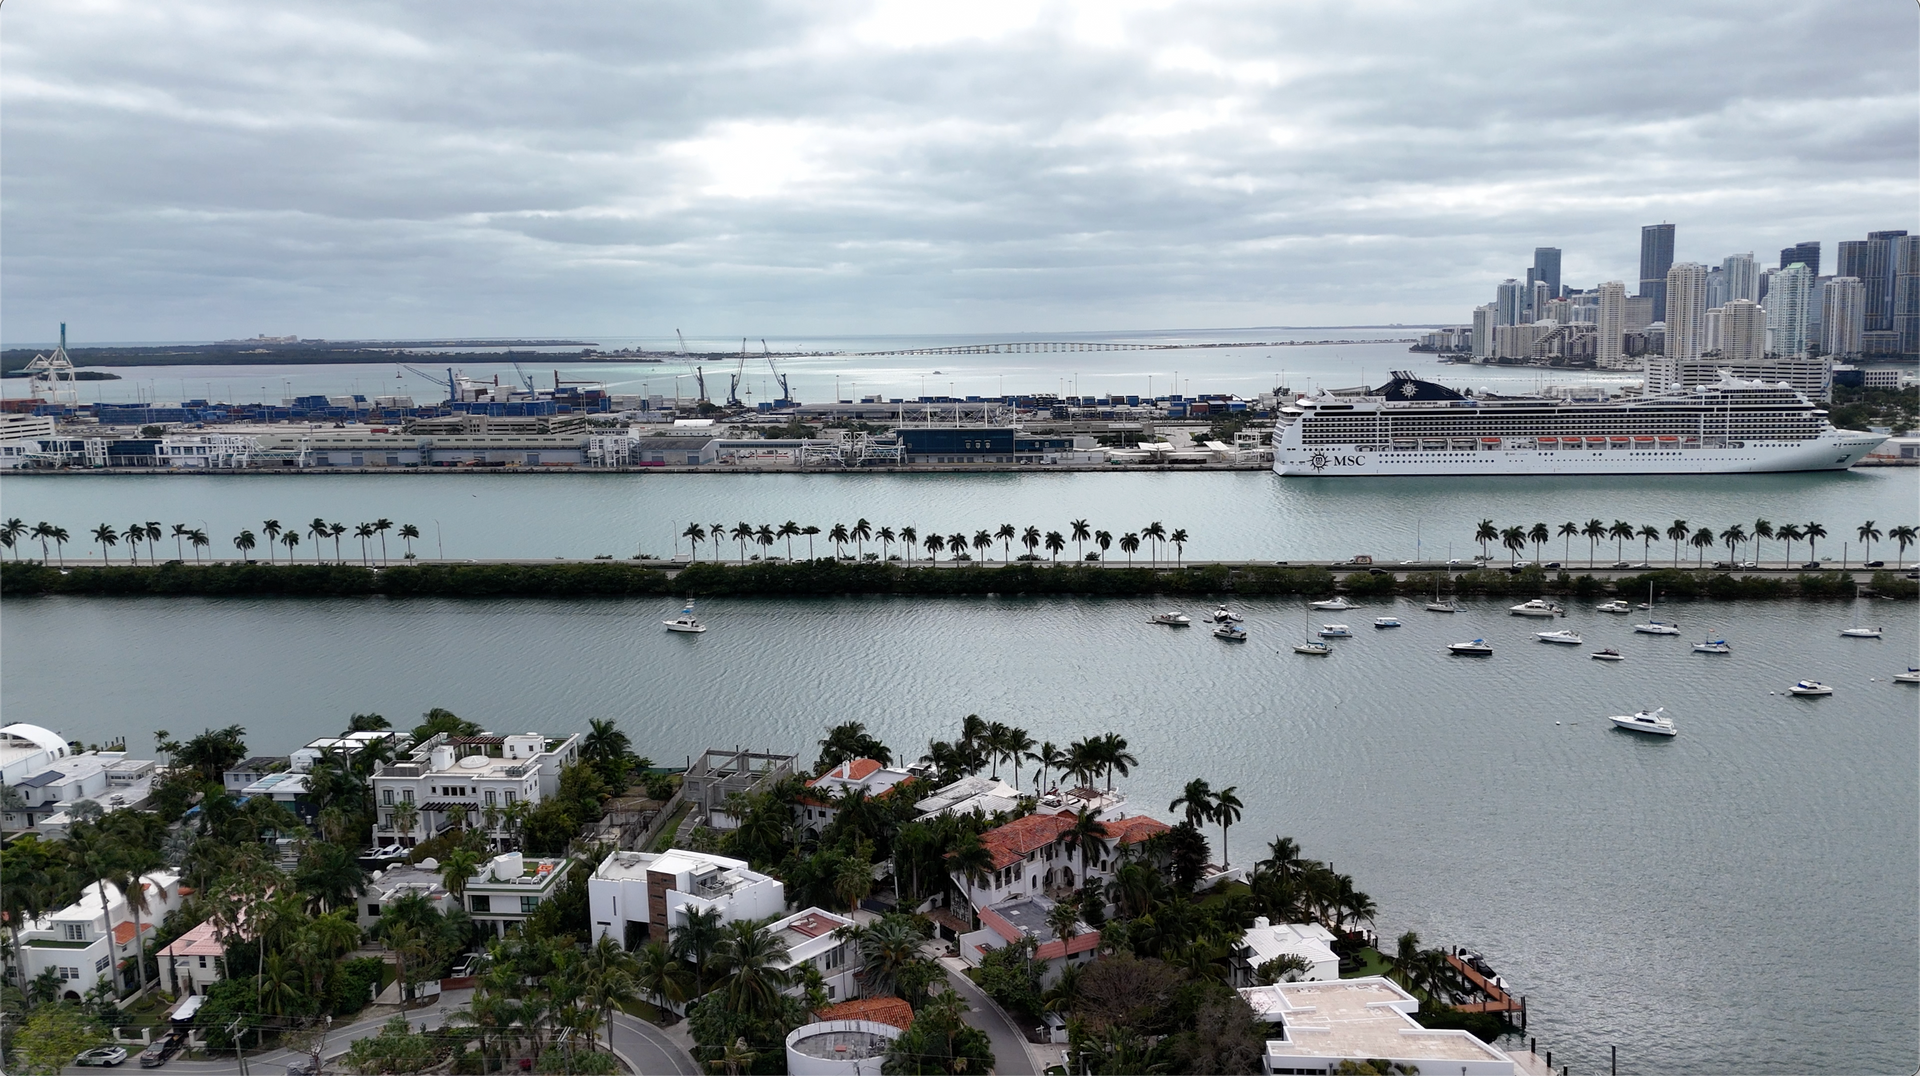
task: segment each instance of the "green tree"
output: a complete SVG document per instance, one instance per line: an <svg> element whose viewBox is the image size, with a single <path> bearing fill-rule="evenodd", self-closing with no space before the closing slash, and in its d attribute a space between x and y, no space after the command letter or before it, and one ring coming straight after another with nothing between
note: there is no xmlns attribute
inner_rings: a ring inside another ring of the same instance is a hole
<svg viewBox="0 0 1920 1076"><path fill-rule="evenodd" d="M1230 865L1227 850L1228 831L1231 825L1241 817L1244 805L1236 795L1237 786L1228 786L1212 794L1212 804L1210 810L1213 820L1219 822L1222 828L1222 866Z"/></svg>
<svg viewBox="0 0 1920 1076"><path fill-rule="evenodd" d="M422 714L422 723L414 728L411 734L414 743L418 744L442 732L455 737L468 737L480 735L483 730L478 724L459 718L449 710L436 707Z"/></svg>
<svg viewBox="0 0 1920 1076"><path fill-rule="evenodd" d="M101 524L92 531L93 537L101 546L103 566L108 563L107 549L117 546L119 539L114 527L109 524Z"/></svg>
<svg viewBox="0 0 1920 1076"><path fill-rule="evenodd" d="M1084 560L1084 542L1092 536L1087 519L1078 519L1070 522L1070 535L1076 546L1076 560Z"/></svg>
<svg viewBox="0 0 1920 1076"><path fill-rule="evenodd" d="M691 996L695 978L686 964L677 958L664 946L657 942L649 942L636 953L634 974L636 987L653 1000L654 1004L662 1008L675 1008Z"/></svg>
<svg viewBox="0 0 1920 1076"><path fill-rule="evenodd" d="M414 555L411 549L411 541L420 538L420 532L417 526L409 523L400 526L399 533L402 538L406 548L405 559L410 560L414 559Z"/></svg>
<svg viewBox="0 0 1920 1076"><path fill-rule="evenodd" d="M1673 544L1673 552L1672 565L1677 569L1680 555L1679 551L1680 543L1688 539L1691 534L1690 526L1685 519L1675 519L1671 525L1665 529L1665 535Z"/></svg>
<svg viewBox="0 0 1920 1076"><path fill-rule="evenodd" d="M822 774L845 761L869 757L884 766L890 766L893 759L891 751L885 744L869 734L864 723L855 721L843 723L832 727L825 738L817 742L822 754L816 764L815 774Z"/></svg>
<svg viewBox="0 0 1920 1076"><path fill-rule="evenodd" d="M934 1076L938 1074L975 1074L989 1072L996 1063L987 1034L967 1024L963 1015L972 1008L951 988L935 995L917 1012L911 1025L889 1048L882 1071L890 1076Z"/></svg>
<svg viewBox="0 0 1920 1076"><path fill-rule="evenodd" d="M1044 540L1045 546L1050 554L1053 562L1057 564L1058 555L1064 549L1065 539L1059 531L1048 531Z"/></svg>
<svg viewBox="0 0 1920 1076"><path fill-rule="evenodd" d="M274 563L274 547L279 541L283 528L279 521L271 518L263 522L261 530L267 539L267 546L270 558L270 563Z"/></svg>
<svg viewBox="0 0 1920 1076"><path fill-rule="evenodd" d="M1823 525L1817 522L1808 522L1802 526L1802 533L1809 546L1809 561L1817 561L1817 541L1829 535Z"/></svg>
<svg viewBox="0 0 1920 1076"><path fill-rule="evenodd" d="M784 989L794 982L793 972L785 966L789 956L788 944L761 924L749 921L736 921L726 925L714 954L717 975L716 986L729 1009L759 1019L769 1018L777 1012Z"/></svg>
<svg viewBox="0 0 1920 1076"><path fill-rule="evenodd" d="M1488 552L1488 543L1498 540L1499 532L1492 519L1483 519L1477 526L1473 538L1482 548L1482 558L1486 559Z"/></svg>
<svg viewBox="0 0 1920 1076"><path fill-rule="evenodd" d="M243 529L233 540L233 545L241 554L243 561L250 560L250 554L257 544L256 538L252 531Z"/></svg>
<svg viewBox="0 0 1920 1076"><path fill-rule="evenodd" d="M18 1072L54 1074L61 1072L80 1053L109 1040L108 1030L76 1005L44 1005L33 1012L13 1035L13 1048Z"/></svg>
<svg viewBox="0 0 1920 1076"><path fill-rule="evenodd" d="M1863 544L1863 563L1871 560L1871 543L1884 537L1874 520L1868 520L1857 529L1857 536Z"/></svg>

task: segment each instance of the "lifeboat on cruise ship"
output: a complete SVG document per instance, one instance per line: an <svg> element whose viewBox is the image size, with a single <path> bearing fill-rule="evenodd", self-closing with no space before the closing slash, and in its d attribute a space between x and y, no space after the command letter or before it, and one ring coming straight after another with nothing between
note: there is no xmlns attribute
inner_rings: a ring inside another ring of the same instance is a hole
<svg viewBox="0 0 1920 1076"><path fill-rule="evenodd" d="M1538 446L1542 448L1557 448L1559 438L1556 437L1539 437L1537 440Z"/></svg>
<svg viewBox="0 0 1920 1076"><path fill-rule="evenodd" d="M1479 440L1483 446L1498 447L1502 440L1498 437L1483 437Z"/></svg>
<svg viewBox="0 0 1920 1076"><path fill-rule="evenodd" d="M1621 448L1627 447L1631 442L1631 438L1627 436L1613 436L1608 439L1612 447Z"/></svg>
<svg viewBox="0 0 1920 1076"><path fill-rule="evenodd" d="M1667 435L1660 435L1657 439L1662 446L1669 446L1678 443L1679 439L1677 436Z"/></svg>
<svg viewBox="0 0 1920 1076"><path fill-rule="evenodd" d="M1636 447L1645 445L1649 446L1655 443L1655 438L1651 436L1634 436L1633 441Z"/></svg>
<svg viewBox="0 0 1920 1076"><path fill-rule="evenodd" d="M1584 439L1587 447L1593 448L1604 447L1607 439L1603 436L1589 436Z"/></svg>

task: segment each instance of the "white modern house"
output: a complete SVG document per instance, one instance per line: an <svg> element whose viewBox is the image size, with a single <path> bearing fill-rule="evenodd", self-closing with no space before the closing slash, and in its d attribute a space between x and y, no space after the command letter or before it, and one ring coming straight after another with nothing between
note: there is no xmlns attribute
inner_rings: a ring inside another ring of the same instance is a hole
<svg viewBox="0 0 1920 1076"><path fill-rule="evenodd" d="M464 896L469 914L475 923L503 937L508 928L523 922L552 897L556 888L576 864L571 858L526 858L519 851L499 854L480 867L477 874L465 883Z"/></svg>
<svg viewBox="0 0 1920 1076"><path fill-rule="evenodd" d="M833 802L850 791L862 791L869 797L885 796L898 784L916 779L909 772L884 766L876 760L863 758L845 761L806 783L810 791L797 801L795 809L799 826L815 833L823 832L838 814Z"/></svg>
<svg viewBox="0 0 1920 1076"><path fill-rule="evenodd" d="M299 772L308 772L329 751L349 760L372 744L386 742L396 749L403 747L410 734L400 730L386 729L349 732L337 737L324 737L313 740L303 747L290 753L288 761L292 769Z"/></svg>
<svg viewBox="0 0 1920 1076"><path fill-rule="evenodd" d="M24 773L7 784L20 800L14 809L0 813L0 828L9 832L31 830L50 838L63 838L72 820L69 812L74 805L85 801L98 805L103 813L143 807L149 799L157 772L155 760L129 759L124 751L70 753Z"/></svg>
<svg viewBox="0 0 1920 1076"><path fill-rule="evenodd" d="M1385 977L1373 976L1341 980L1287 983L1238 990L1260 1020L1272 1025L1263 1056L1264 1071L1270 1074L1327 1073L1337 1071L1343 1062L1362 1063L1371 1059L1386 1060L1421 1072L1470 1076L1512 1076L1521 1070L1510 1057L1464 1030L1426 1029L1412 1016L1419 1008L1418 1000Z"/></svg>
<svg viewBox="0 0 1920 1076"><path fill-rule="evenodd" d="M764 919L785 914L784 885L778 880L750 869L745 861L704 853L678 849L659 853L615 851L602 860L588 880L589 910L594 939L610 935L630 950L650 941L667 942L669 930L685 923L687 911L717 909L723 922Z"/></svg>
<svg viewBox="0 0 1920 1076"><path fill-rule="evenodd" d="M1022 794L1017 789L1003 780L987 776L970 775L938 789L915 804L918 822L944 815L961 815L975 813L989 817L996 814L1016 810Z"/></svg>
<svg viewBox="0 0 1920 1076"><path fill-rule="evenodd" d="M1251 928L1244 933L1234 952L1233 969L1235 985L1252 985L1262 965L1285 956L1297 956L1309 965L1308 971L1289 973L1285 978L1296 981L1339 979L1339 959L1331 946L1336 936L1320 923L1273 924L1267 917L1258 917Z"/></svg>
<svg viewBox="0 0 1920 1076"><path fill-rule="evenodd" d="M859 966L855 943L840 936L836 933L855 924L850 918L814 906L785 916L765 928L788 945L788 956L782 967L792 969L809 964L821 974L830 1001L842 1001L857 997L858 990L854 975ZM797 993L800 988L795 986L788 993Z"/></svg>
<svg viewBox="0 0 1920 1076"><path fill-rule="evenodd" d="M13 723L0 728L0 782L10 786L22 778L68 756L71 752L69 745L56 733L41 726L25 723Z"/></svg>
<svg viewBox="0 0 1920 1076"><path fill-rule="evenodd" d="M558 740L535 732L505 736L452 737L442 733L413 748L405 760L385 764L370 778L378 812L374 833L374 843L414 846L449 829L461 816L469 827L481 828L491 818L494 823L487 832L498 848L511 836L504 813L520 804L534 805L557 793L561 768L579 761L579 734ZM414 818L405 826L407 810L395 810L410 805Z"/></svg>
<svg viewBox="0 0 1920 1076"><path fill-rule="evenodd" d="M415 895L423 897L442 915L457 906L443 884L436 861L430 858L416 865L400 865L372 872L366 890L359 899L357 921L363 930L369 930L377 925L387 905L406 896Z"/></svg>
<svg viewBox="0 0 1920 1076"><path fill-rule="evenodd" d="M19 977L15 982L30 981L52 968L57 974L61 998L81 999L101 981L113 984L116 994L137 981L137 970L133 962L139 950L135 937L150 938L167 915L178 909L182 900L178 874L162 870L142 875L139 881L145 902L136 931L134 908L130 907L125 894L112 883L98 882L86 886L76 902L33 921L21 931L20 968L10 970Z"/></svg>

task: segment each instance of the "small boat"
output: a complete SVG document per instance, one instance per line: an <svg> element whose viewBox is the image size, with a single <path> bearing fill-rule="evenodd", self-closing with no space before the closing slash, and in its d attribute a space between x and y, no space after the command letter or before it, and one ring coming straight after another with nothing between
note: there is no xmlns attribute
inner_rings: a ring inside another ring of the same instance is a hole
<svg viewBox="0 0 1920 1076"><path fill-rule="evenodd" d="M1335 611L1342 611L1357 608L1354 604L1350 602L1342 595L1331 599L1320 600L1309 603L1310 608L1318 610Z"/></svg>
<svg viewBox="0 0 1920 1076"><path fill-rule="evenodd" d="M1184 614L1177 611L1171 611L1152 615L1150 622L1155 624L1185 627L1191 624L1191 619Z"/></svg>
<svg viewBox="0 0 1920 1076"><path fill-rule="evenodd" d="M1397 628L1402 626L1400 621L1394 617L1376 617L1373 622L1373 626L1377 629Z"/></svg>
<svg viewBox="0 0 1920 1076"><path fill-rule="evenodd" d="M1820 682L1803 679L1796 682L1788 691L1792 694L1798 696L1829 696L1833 694L1833 688Z"/></svg>
<svg viewBox="0 0 1920 1076"><path fill-rule="evenodd" d="M1570 645L1583 645L1583 639L1576 631L1562 630L1535 633L1537 638L1544 643L1550 643Z"/></svg>
<svg viewBox="0 0 1920 1076"><path fill-rule="evenodd" d="M1840 630L1840 636L1850 638L1871 638L1878 639L1883 637L1883 630L1879 627L1856 626Z"/></svg>
<svg viewBox="0 0 1920 1076"><path fill-rule="evenodd" d="M1664 708L1658 708L1653 711L1641 711L1631 715L1613 716L1609 718L1616 727L1627 730L1671 737L1677 734L1677 728L1672 720L1664 715Z"/></svg>
<svg viewBox="0 0 1920 1076"><path fill-rule="evenodd" d="M1896 673L1892 678L1893 682L1915 684L1920 684L1920 667L1909 667L1907 671L1902 673Z"/></svg>
<svg viewBox="0 0 1920 1076"><path fill-rule="evenodd" d="M1348 625L1342 624L1323 624L1318 633L1321 638L1352 638L1353 634Z"/></svg>
<svg viewBox="0 0 1920 1076"><path fill-rule="evenodd" d="M1636 633L1667 636L1677 636L1681 634L1678 626L1657 620L1649 620L1648 622L1634 625L1633 629Z"/></svg>
<svg viewBox="0 0 1920 1076"><path fill-rule="evenodd" d="M1424 606L1427 611L1452 614L1458 611L1457 607L1451 599L1445 599L1428 603Z"/></svg>
<svg viewBox="0 0 1920 1076"><path fill-rule="evenodd" d="M1557 604L1540 599L1533 599L1521 604L1510 607L1510 613L1517 616L1536 617L1552 617L1564 615L1564 610Z"/></svg>
<svg viewBox="0 0 1920 1076"><path fill-rule="evenodd" d="M1491 656L1493 652L1493 647L1482 639L1476 639L1466 642L1447 644L1447 648L1452 654L1470 656Z"/></svg>
<svg viewBox="0 0 1920 1076"><path fill-rule="evenodd" d="M1724 640L1706 640L1693 644L1692 649L1695 652L1713 654L1731 654L1732 650L1729 644Z"/></svg>
<svg viewBox="0 0 1920 1076"><path fill-rule="evenodd" d="M1211 619L1216 623L1225 624L1242 622L1244 618L1222 605L1213 612Z"/></svg>
<svg viewBox="0 0 1920 1076"><path fill-rule="evenodd" d="M1597 660L1615 662L1624 660L1624 656L1616 650L1612 648L1605 648L1590 655L1593 660Z"/></svg>
<svg viewBox="0 0 1920 1076"><path fill-rule="evenodd" d="M681 633L702 633L707 630L707 626L700 622L694 614L693 607L690 602L678 616L670 620L663 621L667 631Z"/></svg>
<svg viewBox="0 0 1920 1076"><path fill-rule="evenodd" d="M1235 642L1246 642L1249 636L1246 630L1234 624L1222 624L1214 629L1211 634L1215 637L1223 640Z"/></svg>
<svg viewBox="0 0 1920 1076"><path fill-rule="evenodd" d="M1631 605L1625 601L1616 599L1597 606L1596 611L1613 614L1629 614L1633 611Z"/></svg>
<svg viewBox="0 0 1920 1076"><path fill-rule="evenodd" d="M1309 641L1293 644L1293 650L1297 653L1316 656L1325 656L1332 653L1332 648L1323 643Z"/></svg>

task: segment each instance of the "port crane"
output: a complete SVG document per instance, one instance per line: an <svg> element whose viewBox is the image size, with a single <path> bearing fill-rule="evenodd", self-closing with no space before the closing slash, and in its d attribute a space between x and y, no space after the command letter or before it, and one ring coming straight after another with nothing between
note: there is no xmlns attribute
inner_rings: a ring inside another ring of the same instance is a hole
<svg viewBox="0 0 1920 1076"><path fill-rule="evenodd" d="M779 387L779 394L776 402L792 403L793 399L788 383L787 376L779 371L775 365L773 357L764 338L762 339L763 351L769 368Z"/></svg>
<svg viewBox="0 0 1920 1076"><path fill-rule="evenodd" d="M676 327L676 336L679 341L680 355L686 360L696 379L697 387L697 402L708 402L702 367L693 364L682 333Z"/></svg>
<svg viewBox="0 0 1920 1076"><path fill-rule="evenodd" d="M735 372L730 377L727 406L734 408L740 408L745 406L740 399L739 393L744 377L744 369L747 359L747 339L743 338L740 352Z"/></svg>
<svg viewBox="0 0 1920 1076"><path fill-rule="evenodd" d="M432 383L442 383L446 385L448 394L447 399L450 403L459 399L454 375L451 368L447 368L444 380L440 375L403 363L396 363L403 369Z"/></svg>

